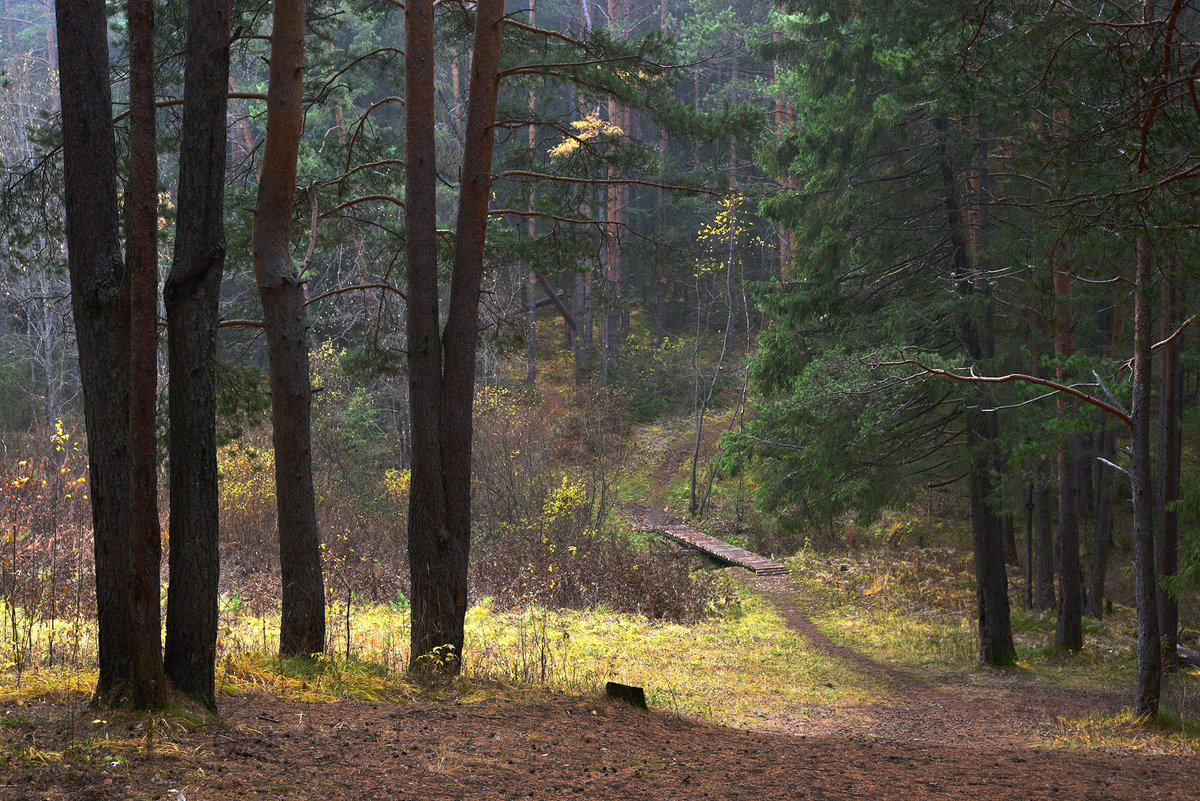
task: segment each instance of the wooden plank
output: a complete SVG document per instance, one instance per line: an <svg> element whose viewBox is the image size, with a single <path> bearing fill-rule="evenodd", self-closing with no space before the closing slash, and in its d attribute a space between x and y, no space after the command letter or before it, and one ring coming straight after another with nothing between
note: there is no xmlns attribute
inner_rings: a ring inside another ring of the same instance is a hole
<svg viewBox="0 0 1200 801"><path fill-rule="evenodd" d="M698 550L723 563L748 569L758 575L782 575L788 572L787 568L779 563L760 555L732 545L709 535L691 529L686 526L677 524L638 527L645 531L659 533L689 547Z"/></svg>

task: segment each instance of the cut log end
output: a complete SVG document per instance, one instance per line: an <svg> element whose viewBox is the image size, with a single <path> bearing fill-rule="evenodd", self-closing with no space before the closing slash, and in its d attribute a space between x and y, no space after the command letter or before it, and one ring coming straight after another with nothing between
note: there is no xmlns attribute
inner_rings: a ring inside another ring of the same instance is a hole
<svg viewBox="0 0 1200 801"><path fill-rule="evenodd" d="M605 693L607 698L622 702L639 709L648 710L648 706L643 688L612 682L606 682Z"/></svg>

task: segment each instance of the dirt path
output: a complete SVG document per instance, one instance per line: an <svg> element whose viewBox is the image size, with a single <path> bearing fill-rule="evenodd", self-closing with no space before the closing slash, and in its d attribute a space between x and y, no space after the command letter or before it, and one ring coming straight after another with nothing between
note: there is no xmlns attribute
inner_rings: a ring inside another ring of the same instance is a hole
<svg viewBox="0 0 1200 801"><path fill-rule="evenodd" d="M790 627L804 636L816 649L856 670L885 681L886 696L872 703L836 710L817 720L792 723L777 716L774 722L785 730L819 733L850 733L901 742L994 747L1023 747L1035 741L1046 741L1061 728L1058 720L1114 713L1129 702L1113 693L1086 693L1049 687L1021 669L1000 669L966 678L956 676L925 678L881 662L830 639L804 613L794 584L789 577L754 577L752 586L775 603Z"/></svg>

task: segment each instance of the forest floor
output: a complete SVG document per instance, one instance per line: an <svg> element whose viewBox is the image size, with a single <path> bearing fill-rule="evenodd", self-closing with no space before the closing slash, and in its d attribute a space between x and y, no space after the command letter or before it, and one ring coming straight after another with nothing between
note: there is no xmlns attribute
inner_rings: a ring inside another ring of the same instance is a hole
<svg viewBox="0 0 1200 801"><path fill-rule="evenodd" d="M1019 668L924 678L830 639L808 617L816 598L801 593L791 577L755 578L753 588L770 599L808 643L852 672L871 673L885 689L870 700L792 717L785 709L762 709L761 727L733 728L661 711L643 712L599 698L462 686L402 703L304 702L256 692L222 697L219 721L187 716L153 720L128 712L88 710L84 694L29 697L0 711L0 799L162 799L166 801L242 799L672 799L947 799L1195 799L1200 791L1200 758L1194 741L1141 736L1132 722L1122 737L1081 748L1077 738L1062 739L1063 722L1114 715L1127 701L1121 694L1065 689Z"/></svg>

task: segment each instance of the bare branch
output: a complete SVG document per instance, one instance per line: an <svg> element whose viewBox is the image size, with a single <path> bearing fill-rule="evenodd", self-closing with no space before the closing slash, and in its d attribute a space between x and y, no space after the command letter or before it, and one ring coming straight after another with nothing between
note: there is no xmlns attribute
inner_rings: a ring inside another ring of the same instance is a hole
<svg viewBox="0 0 1200 801"><path fill-rule="evenodd" d="M1132 419L1130 415L1118 407L1094 397L1074 387L1033 375L1015 373L999 376L962 375L951 371L927 366L913 359L905 359L900 361L878 363L880 367L895 366L912 366L930 374L968 383L998 384L1003 383L1028 383L1046 387L1072 396L1117 418L1132 428Z"/></svg>
<svg viewBox="0 0 1200 801"><path fill-rule="evenodd" d="M357 197L343 202L330 211L323 214L322 217L328 217L343 209L362 203L380 200L392 203L400 208L404 208L405 202L394 196L382 194L374 194Z"/></svg>
<svg viewBox="0 0 1200 801"><path fill-rule="evenodd" d="M564 176L521 170L507 170L493 175L493 179L516 177L589 185L636 185L673 191L690 192L718 196L723 193L699 187L659 183L651 181L627 178L580 178Z"/></svg>
<svg viewBox="0 0 1200 801"><path fill-rule="evenodd" d="M402 291L393 285L386 283L371 283L351 286L331 290L316 296L306 301L304 305L307 306L330 297L354 291L363 291L367 290L378 289L391 292L407 300L407 295Z"/></svg>

